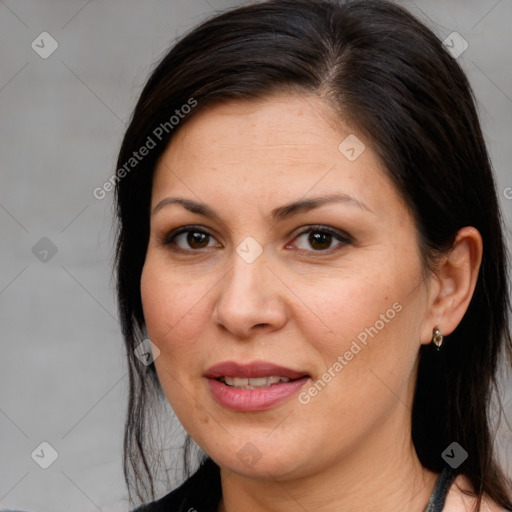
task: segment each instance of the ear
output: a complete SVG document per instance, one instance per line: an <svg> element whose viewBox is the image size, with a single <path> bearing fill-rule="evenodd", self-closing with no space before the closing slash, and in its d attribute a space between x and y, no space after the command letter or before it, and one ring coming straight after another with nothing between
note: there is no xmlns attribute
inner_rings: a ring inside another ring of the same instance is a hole
<svg viewBox="0 0 512 512"><path fill-rule="evenodd" d="M453 332L462 319L470 303L476 284L481 262L483 245L481 235L476 228L467 226L459 230L457 234L453 245L449 253L442 257L436 267L430 283L428 301L429 314L424 325L421 341L424 345L430 343L433 329L437 327L446 336Z"/></svg>

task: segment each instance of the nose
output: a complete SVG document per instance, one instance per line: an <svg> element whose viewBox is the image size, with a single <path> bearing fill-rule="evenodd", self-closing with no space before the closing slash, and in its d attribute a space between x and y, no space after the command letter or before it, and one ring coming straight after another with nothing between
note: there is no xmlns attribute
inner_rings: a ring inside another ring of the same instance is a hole
<svg viewBox="0 0 512 512"><path fill-rule="evenodd" d="M219 294L214 308L213 317L216 324L240 339L247 339L257 333L261 334L264 330L270 332L280 329L286 323L287 313L284 292L284 286L267 264L264 252L251 264L234 252L232 268L222 280L217 289Z"/></svg>

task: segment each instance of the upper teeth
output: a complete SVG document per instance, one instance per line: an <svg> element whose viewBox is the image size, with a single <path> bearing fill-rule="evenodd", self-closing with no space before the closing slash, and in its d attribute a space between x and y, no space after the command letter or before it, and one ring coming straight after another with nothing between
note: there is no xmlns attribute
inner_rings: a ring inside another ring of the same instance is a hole
<svg viewBox="0 0 512 512"><path fill-rule="evenodd" d="M226 377L220 377L222 381L229 386L230 386L242 389L254 389L267 387L280 382L289 382L291 379L284 377L272 376L268 377L248 378L243 378L224 376Z"/></svg>

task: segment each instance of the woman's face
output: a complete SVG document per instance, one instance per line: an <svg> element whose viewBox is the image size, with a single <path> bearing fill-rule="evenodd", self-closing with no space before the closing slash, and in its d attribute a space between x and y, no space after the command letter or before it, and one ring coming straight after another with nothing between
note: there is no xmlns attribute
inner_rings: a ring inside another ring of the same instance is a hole
<svg viewBox="0 0 512 512"><path fill-rule="evenodd" d="M180 129L158 163L152 191L151 234L141 280L142 302L150 340L161 350L155 362L160 382L175 413L194 440L221 466L246 476L282 478L301 477L338 464L389 456L401 439L406 450L410 448L410 414L419 344L428 342L432 327L427 306L427 285L423 277L416 230L410 213L387 176L369 141L340 123L326 103L316 96L280 95L261 101L224 103L201 111Z"/></svg>

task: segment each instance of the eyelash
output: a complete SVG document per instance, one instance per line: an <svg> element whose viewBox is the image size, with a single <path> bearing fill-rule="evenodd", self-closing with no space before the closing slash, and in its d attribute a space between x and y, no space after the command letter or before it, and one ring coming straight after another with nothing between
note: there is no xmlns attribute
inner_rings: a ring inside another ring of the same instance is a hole
<svg viewBox="0 0 512 512"><path fill-rule="evenodd" d="M306 229L301 231L294 237L294 241L302 235L310 233L320 233L330 235L340 242L337 246L330 247L328 249L316 250L298 249L302 251L324 254L330 254L339 250L344 246L351 244L352 240L347 234L322 225L311 225ZM206 231L199 226L195 226L183 226L172 231L165 236L162 241L162 244L166 246L172 246L172 251L186 253L195 252L199 252L203 249L208 248L196 249L184 249L177 246L174 241L179 235L192 232L204 234L212 238L215 238L207 231Z"/></svg>

